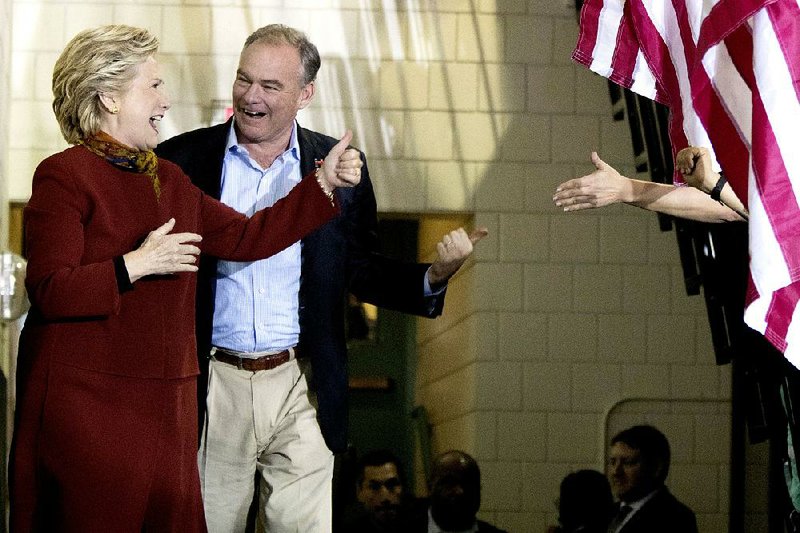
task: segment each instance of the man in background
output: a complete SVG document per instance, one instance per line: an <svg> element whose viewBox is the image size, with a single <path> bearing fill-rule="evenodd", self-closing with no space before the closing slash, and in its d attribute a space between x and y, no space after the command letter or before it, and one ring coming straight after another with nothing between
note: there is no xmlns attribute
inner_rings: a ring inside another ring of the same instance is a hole
<svg viewBox="0 0 800 533"><path fill-rule="evenodd" d="M613 493L620 502L607 533L697 533L696 517L692 511L673 496L665 485L669 469L671 455L668 440L658 429L648 425L637 425L622 431L612 439L607 466L607 474Z"/></svg>
<svg viewBox="0 0 800 533"><path fill-rule="evenodd" d="M426 505L421 506L415 516L413 527L410 531L417 533L460 533L464 532L477 533L506 533L484 521L476 519L481 503L481 490L480 471L476 460L463 451L451 450L438 455L433 462L430 483L430 495Z"/></svg>

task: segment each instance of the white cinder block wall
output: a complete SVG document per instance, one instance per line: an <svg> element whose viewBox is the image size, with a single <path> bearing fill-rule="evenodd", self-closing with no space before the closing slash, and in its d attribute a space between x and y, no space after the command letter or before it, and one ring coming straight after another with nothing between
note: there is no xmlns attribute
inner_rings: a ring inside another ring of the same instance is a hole
<svg viewBox="0 0 800 533"><path fill-rule="evenodd" d="M409 0L397 3L368 0L221 0L103 1L13 0L12 20L10 118L2 123L0 166L10 199L27 199L34 167L44 156L64 147L50 107L50 77L54 61L67 40L84 27L112 22L146 26L162 37L161 59L173 104L164 125L164 137L208 123L216 100L228 100L239 49L246 35L265 23L283 22L305 30L324 54L315 102L301 117L302 124L338 136L346 126L355 130L355 143L367 152L381 211L417 213L467 213L492 231L466 269L452 283L443 319L419 322L418 400L428 408L434 427L434 452L456 446L477 456L484 475L483 515L515 533L540 532L556 520L554 503L560 478L575 468L603 468L606 432L640 420L655 423L672 438L675 455L671 487L697 510L702 532L727 531L727 449L729 367L715 367L702 298L685 296L674 234L659 232L654 216L634 208L618 207L572 215L561 214L550 202L556 183L589 171L588 152L596 148L608 162L630 174L632 159L627 125L611 121L605 81L572 64L569 57L578 33L573 4L565 0ZM702 491L695 490L697 467L706 475Z"/></svg>

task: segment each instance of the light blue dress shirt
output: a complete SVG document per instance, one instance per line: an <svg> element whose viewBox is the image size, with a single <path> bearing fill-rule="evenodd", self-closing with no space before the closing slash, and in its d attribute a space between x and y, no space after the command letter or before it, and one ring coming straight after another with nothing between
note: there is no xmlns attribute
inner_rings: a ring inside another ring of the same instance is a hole
<svg viewBox="0 0 800 533"><path fill-rule="evenodd" d="M218 261L212 334L212 343L216 346L243 352L280 351L296 345L299 337L299 291L301 268L301 242L296 242L288 248L269 258L253 262L234 262L222 260ZM231 127L224 157L221 184L221 202L249 216L286 196L294 186L301 181L300 154L295 122L287 150L275 159L269 168L263 169L237 141L235 129Z"/></svg>
<svg viewBox="0 0 800 533"><path fill-rule="evenodd" d="M218 261L212 334L212 345L241 352L275 352L296 346L299 336L299 293L301 270L301 242L296 242L285 250L269 258L253 262ZM250 157L245 147L239 146L234 127L230 129L223 162L220 200L225 204L249 216L286 196L302 179L300 167L300 152L295 122L287 150L276 159L269 168L264 169ZM434 297L444 293L444 286L433 292L425 274L423 278L423 294L430 299L431 309L435 304Z"/></svg>

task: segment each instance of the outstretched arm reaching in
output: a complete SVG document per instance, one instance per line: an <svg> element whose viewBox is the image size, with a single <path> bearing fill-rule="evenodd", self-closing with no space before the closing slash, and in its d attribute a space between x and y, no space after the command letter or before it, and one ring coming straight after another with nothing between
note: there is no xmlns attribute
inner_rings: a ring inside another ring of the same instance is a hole
<svg viewBox="0 0 800 533"><path fill-rule="evenodd" d="M603 161L596 152L592 152L591 157L595 170L589 174L564 182L558 186L553 197L553 202L567 212L601 207L619 203L624 203L652 211L683 218L706 222L727 222L744 220L744 218L731 209L716 202L703 192L693 187L679 187L672 185L632 179L621 175L617 170Z"/></svg>
<svg viewBox="0 0 800 533"><path fill-rule="evenodd" d="M749 215L744 205L727 182L722 178L722 174L713 171L709 149L702 147L689 146L679 151L676 157L676 168L682 173L687 184L709 195L717 188L718 200L737 213L742 219L747 220Z"/></svg>

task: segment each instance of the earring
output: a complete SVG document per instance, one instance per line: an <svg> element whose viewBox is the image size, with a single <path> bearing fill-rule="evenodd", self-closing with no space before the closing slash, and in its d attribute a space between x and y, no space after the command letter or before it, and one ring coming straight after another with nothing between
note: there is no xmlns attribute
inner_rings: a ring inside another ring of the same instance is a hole
<svg viewBox="0 0 800 533"><path fill-rule="evenodd" d="M110 113L112 114L116 114L119 112L119 108L115 105L110 109Z"/></svg>

